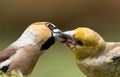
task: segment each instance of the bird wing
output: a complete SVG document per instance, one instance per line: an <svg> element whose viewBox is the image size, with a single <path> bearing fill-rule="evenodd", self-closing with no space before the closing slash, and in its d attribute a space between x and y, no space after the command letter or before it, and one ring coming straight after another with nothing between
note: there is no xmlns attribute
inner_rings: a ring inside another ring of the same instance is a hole
<svg viewBox="0 0 120 77"><path fill-rule="evenodd" d="M2 62L6 60L16 53L16 51L17 49L12 48L8 48L0 52L0 62Z"/></svg>
<svg viewBox="0 0 120 77"><path fill-rule="evenodd" d="M107 41L106 46L105 52L108 60L117 61L115 60L120 60L120 42L108 42Z"/></svg>
<svg viewBox="0 0 120 77"><path fill-rule="evenodd" d="M114 61L120 59L120 54L118 54L111 59Z"/></svg>
<svg viewBox="0 0 120 77"><path fill-rule="evenodd" d="M9 59L11 56L15 54L17 49L16 49L9 47L4 50L0 52L0 70L4 71L2 72L7 72L9 68L11 61Z"/></svg>

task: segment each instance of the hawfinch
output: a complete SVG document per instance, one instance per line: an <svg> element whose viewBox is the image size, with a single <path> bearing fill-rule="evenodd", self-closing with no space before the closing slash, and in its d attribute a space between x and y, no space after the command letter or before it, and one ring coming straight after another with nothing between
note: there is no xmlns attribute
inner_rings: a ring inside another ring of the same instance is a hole
<svg viewBox="0 0 120 77"><path fill-rule="evenodd" d="M84 27L80 27L74 30L63 32L62 36L64 37L64 41L68 47L70 47L75 57L77 66L78 66L81 71L88 77L120 77L120 42L105 42L103 38L96 32L91 29Z"/></svg>
<svg viewBox="0 0 120 77"><path fill-rule="evenodd" d="M7 74L7 75L11 75L12 71L16 72L20 72L25 76L26 76L31 73L35 65L39 58L44 52L44 50L46 50L52 45L55 43L55 38L60 38L56 36L61 33L61 31L55 27L56 26L51 23L47 22L38 22L31 24L16 41L11 44L6 48L0 52L0 70L1 70Z"/></svg>

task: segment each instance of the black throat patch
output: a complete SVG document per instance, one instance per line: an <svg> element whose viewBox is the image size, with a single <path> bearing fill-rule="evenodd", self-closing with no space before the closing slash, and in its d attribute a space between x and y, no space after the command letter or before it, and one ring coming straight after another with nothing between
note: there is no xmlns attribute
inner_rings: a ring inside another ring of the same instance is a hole
<svg viewBox="0 0 120 77"><path fill-rule="evenodd" d="M40 50L46 50L55 43L55 39L56 38L52 37L48 39L42 46Z"/></svg>

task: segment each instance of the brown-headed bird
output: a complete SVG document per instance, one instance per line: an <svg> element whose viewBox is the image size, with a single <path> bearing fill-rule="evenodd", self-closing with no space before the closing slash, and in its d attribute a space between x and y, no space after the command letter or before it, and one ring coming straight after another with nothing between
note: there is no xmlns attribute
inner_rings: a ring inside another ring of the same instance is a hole
<svg viewBox="0 0 120 77"><path fill-rule="evenodd" d="M120 77L120 42L105 42L103 38L96 32L89 28L84 27L80 27L74 30L63 32L62 36L64 37L65 41L67 46L70 47L76 59L76 63L80 70L88 77Z"/></svg>
<svg viewBox="0 0 120 77"><path fill-rule="evenodd" d="M16 72L20 72L25 76L29 75L32 71L38 59L44 52L44 50L46 50L52 45L56 42L55 41L54 37L58 38L57 37L57 35L60 35L58 34L62 32L60 30L56 28L56 26L51 23L47 22L36 22L32 24L31 24L16 41L11 44L6 48L0 52L0 70L1 70L7 74L7 75L11 75L12 71Z"/></svg>

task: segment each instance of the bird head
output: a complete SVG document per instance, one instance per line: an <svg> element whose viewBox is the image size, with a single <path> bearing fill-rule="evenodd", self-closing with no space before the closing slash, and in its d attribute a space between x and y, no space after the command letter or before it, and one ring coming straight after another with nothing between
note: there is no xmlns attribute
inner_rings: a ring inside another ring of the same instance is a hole
<svg viewBox="0 0 120 77"><path fill-rule="evenodd" d="M20 47L26 45L30 45L34 46L40 44L41 45L41 49L39 50L45 50L49 48L49 47L55 43L55 38L60 38L56 36L62 33L54 24L53 24L49 22L36 22L34 23L29 26L28 27L23 33L20 37L14 44L15 46Z"/></svg>
<svg viewBox="0 0 120 77"><path fill-rule="evenodd" d="M98 55L96 54L99 54L101 49L104 47L105 43L105 42L101 36L96 32L88 28L82 27L80 27L74 30L63 32L63 36L66 40L65 42L67 46L71 48L74 54L77 59L83 59L89 57L94 57Z"/></svg>

